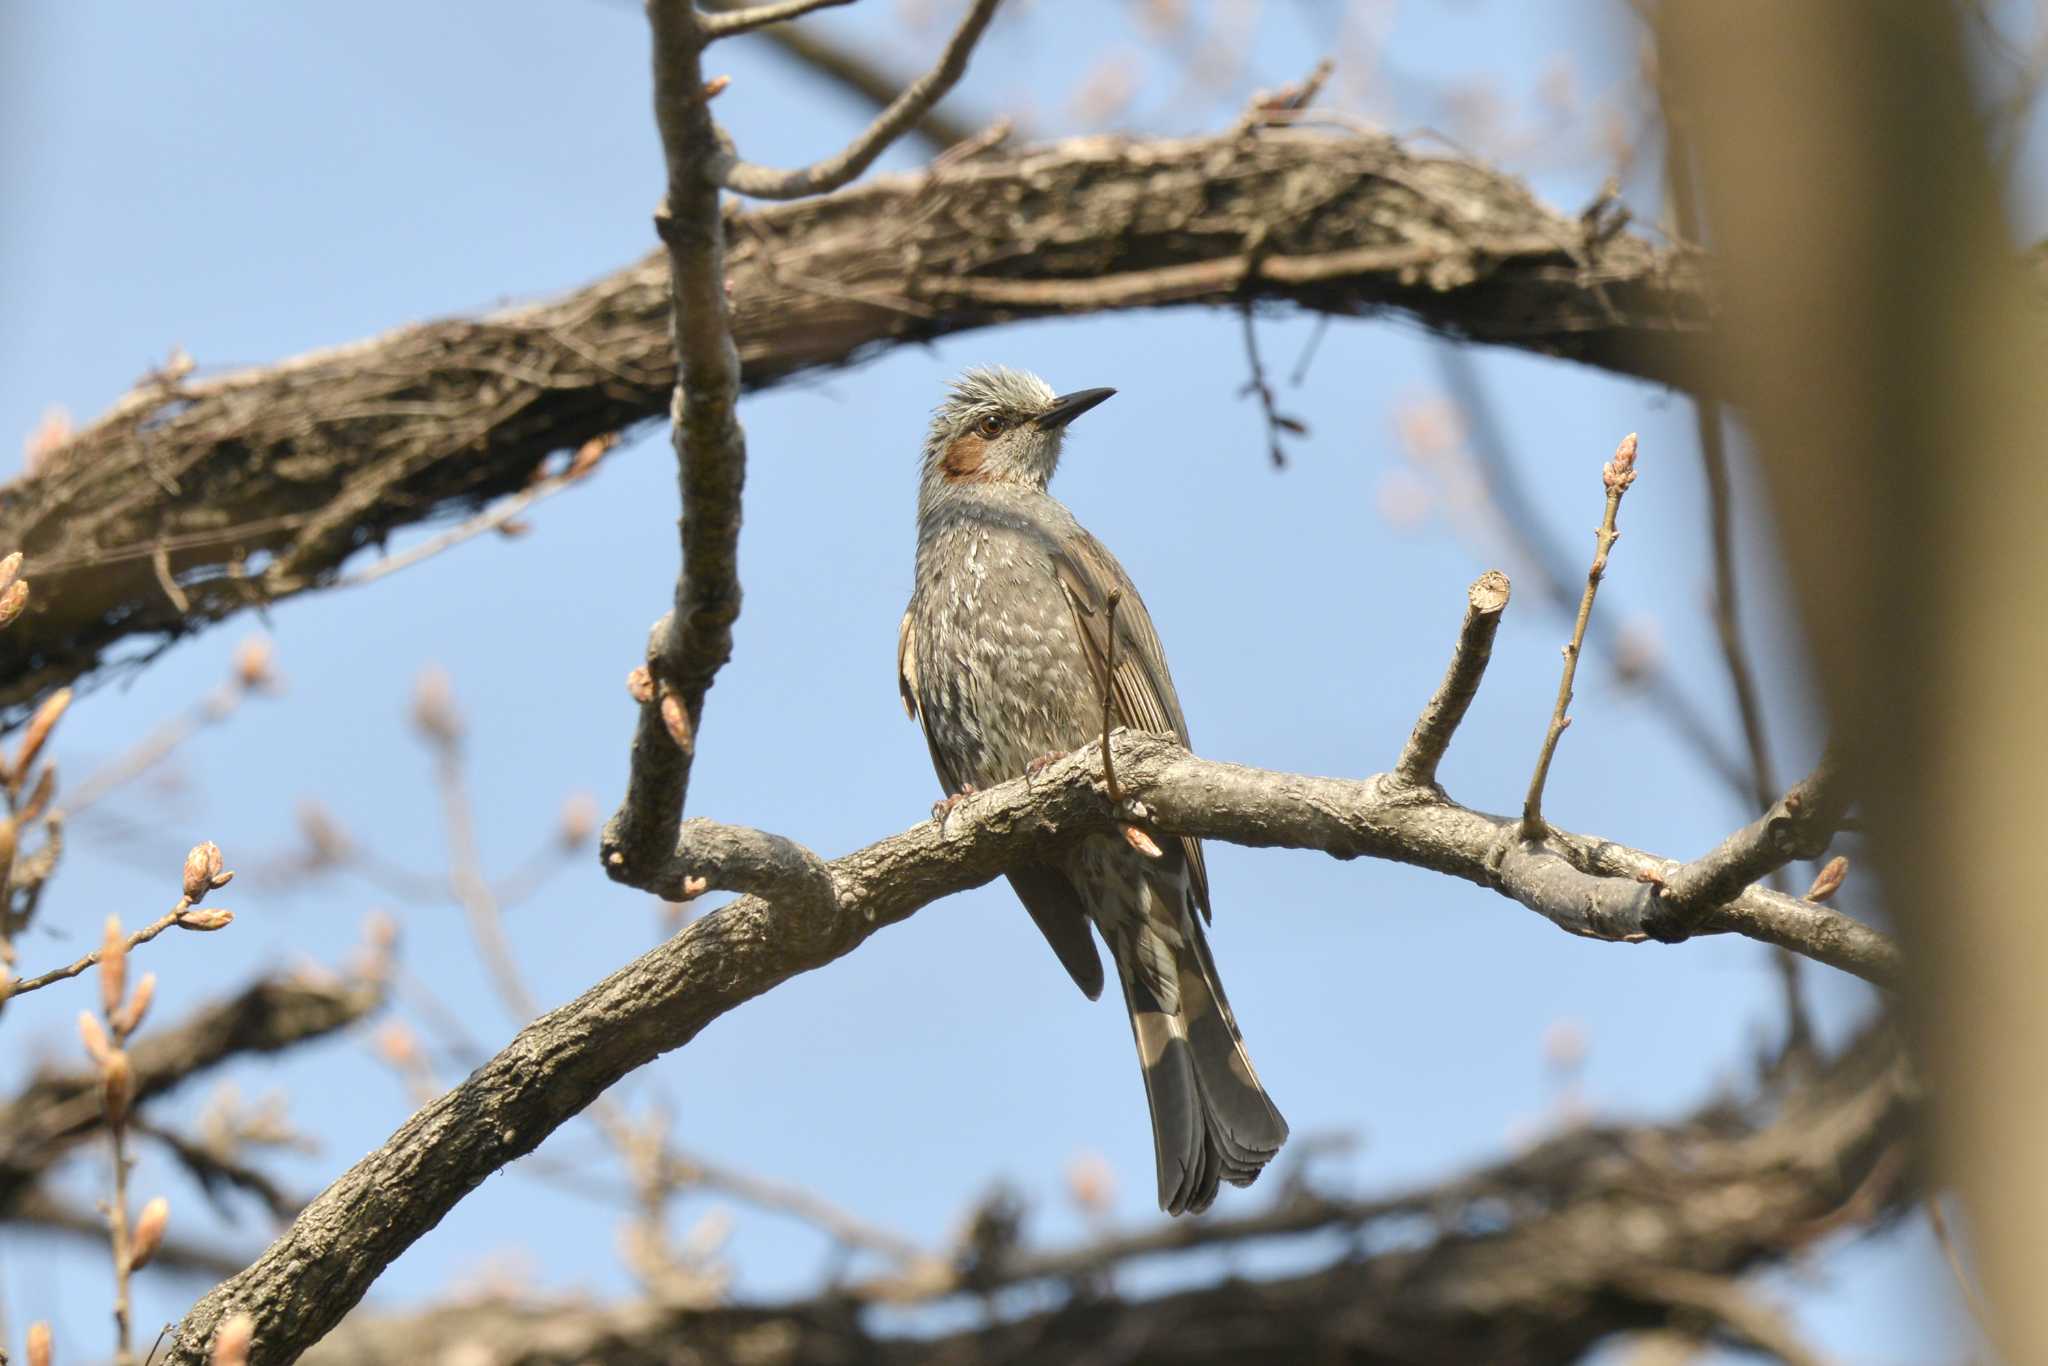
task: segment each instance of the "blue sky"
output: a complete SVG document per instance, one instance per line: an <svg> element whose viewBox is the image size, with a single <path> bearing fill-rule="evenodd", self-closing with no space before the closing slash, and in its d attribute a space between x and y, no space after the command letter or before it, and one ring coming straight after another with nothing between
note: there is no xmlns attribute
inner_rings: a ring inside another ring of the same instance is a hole
<svg viewBox="0 0 2048 1366"><path fill-rule="evenodd" d="M1399 435L1442 391L1433 343L1399 320L1335 323L1286 405L1313 429L1271 470L1233 314L1174 312L1008 327L914 349L746 400L750 463L737 651L708 702L690 809L785 832L832 856L923 817L936 785L892 682L895 625L910 584L916 441L947 376L990 360L1039 370L1059 389L1114 384L1120 395L1076 426L1055 490L1125 561L1155 614L1201 752L1264 767L1357 775L1387 767L1442 669L1471 578L1513 557L1446 499L1442 469L1416 463ZM51 404L88 420L177 344L214 371L575 286L646 251L661 177L637 7L597 0L415 5L155 7L45 1L0 16L0 157L10 194L0 221L0 433L26 434ZM294 804L313 796L387 862L432 871L446 859L429 764L404 722L415 675L444 666L463 707L485 860L506 871L548 840L570 792L616 801L633 714L621 684L674 578L673 483L664 433L647 427L515 540L488 537L366 588L316 595L205 634L72 708L55 753L74 780L214 685L243 636L267 629L290 688L186 746L170 775L112 803L122 822L83 823L24 955L29 969L79 953L108 909L138 923L170 901L184 846L211 837L247 869L295 848ZM1415 1183L1500 1154L1557 1113L1544 1036L1562 1024L1587 1040L1579 1097L1602 1117L1671 1115L1730 1085L1779 1025L1764 949L1735 939L1630 949L1575 940L1485 891L1403 867L1215 847L1216 952L1263 1077L1300 1135L1346 1130L1361 1141L1326 1177L1361 1192ZM1143 1097L1124 1021L1078 995L1001 885L936 904L844 961L751 1003L621 1088L631 1106L666 1105L679 1144L725 1163L808 1184L866 1217L936 1243L996 1177L1031 1200L1034 1239L1080 1237L1061 1174L1076 1153L1099 1153L1115 1176L1119 1219L1154 1219ZM1598 468L1624 432L1641 432L1642 464L1600 610L1638 634L1733 743L1737 731L1709 624L1702 488L1686 404L1657 389L1526 356L1487 352L1479 361L1542 515L1579 555L1599 514ZM1595 126L1594 101L1630 95L1637 41L1619 5L1464 3L1358 6L1380 56L1334 97L1391 129L1470 137L1568 210L1585 203L1611 167L1559 129ZM952 106L965 116L1023 110L1039 132L1073 131L1073 92L1120 69L1138 94L1122 123L1177 134L1221 127L1252 85L1294 79L1338 40L1322 7L1268 3L1243 72L1188 95L1125 12L1037 3L1007 17ZM157 1024L258 972L345 959L379 906L400 920L406 965L489 1045L511 1036L454 905L404 906L347 877L291 885L250 877L222 897L240 916L228 934L166 937L138 955L162 979ZM1702 850L1746 817L1653 711L1596 663L1585 670L1546 806L1553 820L1678 857ZM508 1267L549 1290L627 1291L615 1239L622 1216L515 1169L494 1177L383 1276L372 1302L399 1307ZM1921 1223L1775 1277L1773 1288L1822 1347L1858 1363L1954 1360L1962 1324ZM1508 611L1489 680L1443 769L1454 796L1499 811L1518 801L1547 718L1567 624L1526 591ZM361 1033L230 1073L246 1095L279 1088L319 1151L277 1165L310 1194L403 1120L410 1102ZM531 989L558 1004L655 941L656 915L579 857L510 918ZM751 42L715 54L735 82L718 106L748 157L787 165L833 148L862 118ZM106 1345L106 1257L85 1244L26 1245L10 1231L0 1264L8 1331L45 1316L81 1354ZM1741 482L1747 609L1782 774L1803 772L1818 742L1775 592L1754 489ZM803 1227L741 1208L729 1252L743 1292L792 1292L814 1281L825 1247ZM74 1062L80 991L52 990L9 1006L6 1082L45 1057ZM149 1156L136 1190L169 1192L177 1231L253 1248L268 1232L254 1210L223 1227L188 1183ZM875 1L811 21L911 60L936 49L940 28L903 28L914 6ZM1808 975L1827 1036L1838 1038L1873 1001L1860 984L1817 968ZM1314 325L1280 313L1258 321L1268 367L1285 375ZM138 1290L143 1325L173 1317L203 1286L149 1272ZM616 1173L588 1125L570 1125L542 1152ZM104 1179L97 1152L72 1167L78 1193ZM679 1200L679 1229L723 1201ZM206 1084L166 1108L190 1116ZM2039 236L2038 193L2018 213Z"/></svg>

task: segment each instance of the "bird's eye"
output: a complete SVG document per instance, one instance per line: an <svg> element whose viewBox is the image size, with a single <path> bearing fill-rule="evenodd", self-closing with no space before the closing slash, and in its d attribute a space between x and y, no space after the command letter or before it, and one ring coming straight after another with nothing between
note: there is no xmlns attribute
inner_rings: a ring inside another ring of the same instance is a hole
<svg viewBox="0 0 2048 1366"><path fill-rule="evenodd" d="M976 430L985 439L992 440L998 436L1006 429L1007 423L999 416L991 414L982 417L977 424Z"/></svg>

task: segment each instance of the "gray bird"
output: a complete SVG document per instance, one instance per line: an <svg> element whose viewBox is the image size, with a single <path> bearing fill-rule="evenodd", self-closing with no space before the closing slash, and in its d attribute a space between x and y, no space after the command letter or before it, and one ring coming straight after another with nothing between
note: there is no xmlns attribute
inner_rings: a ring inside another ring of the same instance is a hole
<svg viewBox="0 0 2048 1366"><path fill-rule="evenodd" d="M947 801L935 808L941 820L960 795L1025 774L1099 736L1107 687L1118 724L1188 740L1187 726L1150 616L1120 564L1048 491L1068 424L1115 393L1106 387L1059 395L1035 375L998 367L967 371L935 412L923 450L914 592L899 632L899 681L907 711L921 723ZM1160 1205L1170 1214L1207 1209L1223 1181L1248 1186L1282 1146L1289 1128L1257 1080L1202 930L1212 911L1201 845L1192 838L1162 841L1156 859L1139 850L1147 837L1092 836L1059 859L1014 870L1008 879L1068 972L1090 1000L1098 998L1105 982L1089 922L1110 948L1131 1018L1154 1127Z"/></svg>

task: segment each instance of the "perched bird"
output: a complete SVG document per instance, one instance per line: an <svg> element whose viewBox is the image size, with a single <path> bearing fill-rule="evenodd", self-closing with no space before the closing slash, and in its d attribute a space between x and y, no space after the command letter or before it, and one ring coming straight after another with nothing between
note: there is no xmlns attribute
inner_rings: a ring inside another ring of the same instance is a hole
<svg viewBox="0 0 2048 1366"><path fill-rule="evenodd" d="M922 726L949 809L962 794L1028 773L1100 735L1107 689L1117 723L1189 742L1186 723L1150 616L1119 562L1047 491L1069 423L1115 393L1106 387L1059 395L1035 375L998 367L964 373L935 412L923 450L914 592L899 631L899 681L906 708ZM1105 975L1088 927L1091 921L1111 951L1132 1022L1153 1122L1161 1208L1172 1214L1207 1209L1223 1181L1247 1186L1280 1149L1289 1128L1259 1083L1225 995L1202 927L1212 911L1200 842L1107 834L1090 837L1057 859L1012 871L1009 881L1070 975L1091 1000L1100 997Z"/></svg>

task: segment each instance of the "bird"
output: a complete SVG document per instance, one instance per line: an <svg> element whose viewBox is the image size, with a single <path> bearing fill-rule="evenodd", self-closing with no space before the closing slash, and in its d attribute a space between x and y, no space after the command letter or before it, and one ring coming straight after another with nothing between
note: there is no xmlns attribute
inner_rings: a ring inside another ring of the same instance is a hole
<svg viewBox="0 0 2048 1366"><path fill-rule="evenodd" d="M995 366L971 369L955 379L933 416L922 448L913 593L898 630L898 682L907 713L920 724L945 797L933 810L940 823L965 794L1029 773L1100 736L1107 701L1117 723L1190 743L1187 724L1150 614L1120 562L1048 491L1070 424L1117 392L1097 387L1061 394L1030 372ZM1007 879L1068 973L1089 999L1099 999L1106 981L1090 925L1110 950L1137 1046L1153 1128L1160 1206L1167 1214L1198 1213L1212 1205L1222 1181L1247 1187L1280 1150L1289 1127L1257 1078L1204 933L1212 913L1203 849L1193 837L1153 839L1128 825L1124 834L1091 834L1066 851L1011 869Z"/></svg>

